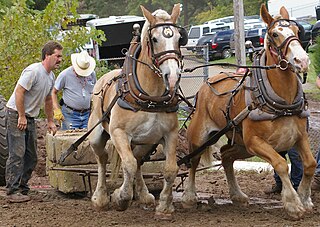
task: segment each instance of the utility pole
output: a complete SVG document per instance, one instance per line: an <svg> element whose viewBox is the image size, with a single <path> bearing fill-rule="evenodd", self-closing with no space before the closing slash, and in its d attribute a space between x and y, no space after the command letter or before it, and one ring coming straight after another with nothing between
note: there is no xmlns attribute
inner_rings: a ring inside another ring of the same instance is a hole
<svg viewBox="0 0 320 227"><path fill-rule="evenodd" d="M234 25L235 27L234 32L235 52L236 64L241 65L245 65L246 63L245 46L244 27L244 17L243 0L233 0L234 16Z"/></svg>

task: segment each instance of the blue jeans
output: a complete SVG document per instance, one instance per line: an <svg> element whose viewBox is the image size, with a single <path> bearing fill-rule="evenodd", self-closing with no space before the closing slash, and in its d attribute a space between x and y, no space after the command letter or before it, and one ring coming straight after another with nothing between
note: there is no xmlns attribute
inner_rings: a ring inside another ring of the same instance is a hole
<svg viewBox="0 0 320 227"><path fill-rule="evenodd" d="M288 154L291 163L291 167L290 178L294 188L297 189L299 185L302 178L303 172L303 167L299 154L295 148L291 148L288 152L281 152L279 153L282 157L286 159L286 154ZM278 174L274 171L274 177L277 185L282 185L282 183L280 178Z"/></svg>
<svg viewBox="0 0 320 227"><path fill-rule="evenodd" d="M320 176L320 146L319 146L316 157L317 167L316 165L315 175Z"/></svg>
<svg viewBox="0 0 320 227"><path fill-rule="evenodd" d="M6 116L7 126L7 138L9 154L6 164L6 182L7 194L11 194L17 192L15 191L21 190L25 192L29 191L28 181L30 180L32 172L36 166L37 162L37 139L35 122L33 118L27 118L27 127L23 132L17 128L18 118L18 113L14 111L8 111Z"/></svg>
<svg viewBox="0 0 320 227"><path fill-rule="evenodd" d="M86 111L81 113L82 112L75 111L63 105L61 109L64 116L64 120L62 123L62 130L75 129L82 129L87 128L88 121L90 113L90 110Z"/></svg>

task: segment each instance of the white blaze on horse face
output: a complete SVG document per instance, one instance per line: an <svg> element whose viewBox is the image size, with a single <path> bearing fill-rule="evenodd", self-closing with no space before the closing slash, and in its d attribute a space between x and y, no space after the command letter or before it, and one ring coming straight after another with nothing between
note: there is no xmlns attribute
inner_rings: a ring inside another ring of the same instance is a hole
<svg viewBox="0 0 320 227"><path fill-rule="evenodd" d="M166 90L170 90L174 89L176 85L179 80L180 72L179 64L177 60L170 58L166 60L159 66L159 67L162 73L163 78L166 85ZM161 35L160 36L157 43L153 46L157 46L157 48L155 48L155 53L159 53L160 52L174 50L179 51L179 45L178 45L180 37L180 34L176 28L172 27L169 28L171 28L173 32L173 36L171 37L164 37L162 34L162 27L159 27L158 30ZM166 55L176 55L173 53L168 53L163 56L160 57L163 57Z"/></svg>
<svg viewBox="0 0 320 227"><path fill-rule="evenodd" d="M302 73L307 72L309 67L310 61L309 57L305 50L302 47L300 43L296 40L290 42L285 58L296 68L297 72ZM277 32L277 33L282 35L284 37L283 38L282 42L289 37L295 35L293 31L288 27L277 27L275 28Z"/></svg>

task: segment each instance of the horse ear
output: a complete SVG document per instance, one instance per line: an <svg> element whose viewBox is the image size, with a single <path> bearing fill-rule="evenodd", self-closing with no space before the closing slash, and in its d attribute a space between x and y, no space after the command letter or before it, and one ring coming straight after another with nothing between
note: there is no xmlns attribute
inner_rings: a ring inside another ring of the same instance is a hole
<svg viewBox="0 0 320 227"><path fill-rule="evenodd" d="M152 26L153 23L154 25L155 23L155 17L145 8L141 5L140 6L140 7L143 13L144 17L146 17L146 18Z"/></svg>
<svg viewBox="0 0 320 227"><path fill-rule="evenodd" d="M260 15L262 19L268 26L272 23L274 19L272 17L269 13L265 5L266 4L262 4L260 10Z"/></svg>
<svg viewBox="0 0 320 227"><path fill-rule="evenodd" d="M175 4L172 10L171 17L173 23L175 24L177 20L178 16L179 18L180 12L180 3L176 4Z"/></svg>
<svg viewBox="0 0 320 227"><path fill-rule="evenodd" d="M280 9L280 15L281 15L283 19L287 19L288 20L289 19L289 15L288 12L284 6L283 5Z"/></svg>

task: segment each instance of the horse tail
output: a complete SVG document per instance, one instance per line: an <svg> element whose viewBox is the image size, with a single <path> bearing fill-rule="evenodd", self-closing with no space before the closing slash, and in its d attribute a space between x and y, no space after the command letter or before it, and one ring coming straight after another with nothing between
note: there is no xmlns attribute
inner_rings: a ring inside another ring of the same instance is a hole
<svg viewBox="0 0 320 227"><path fill-rule="evenodd" d="M112 143L111 141L107 143L109 156L110 158L110 170L111 172L110 179L112 182L118 179L119 177L120 170L121 164L121 159L115 147Z"/></svg>

